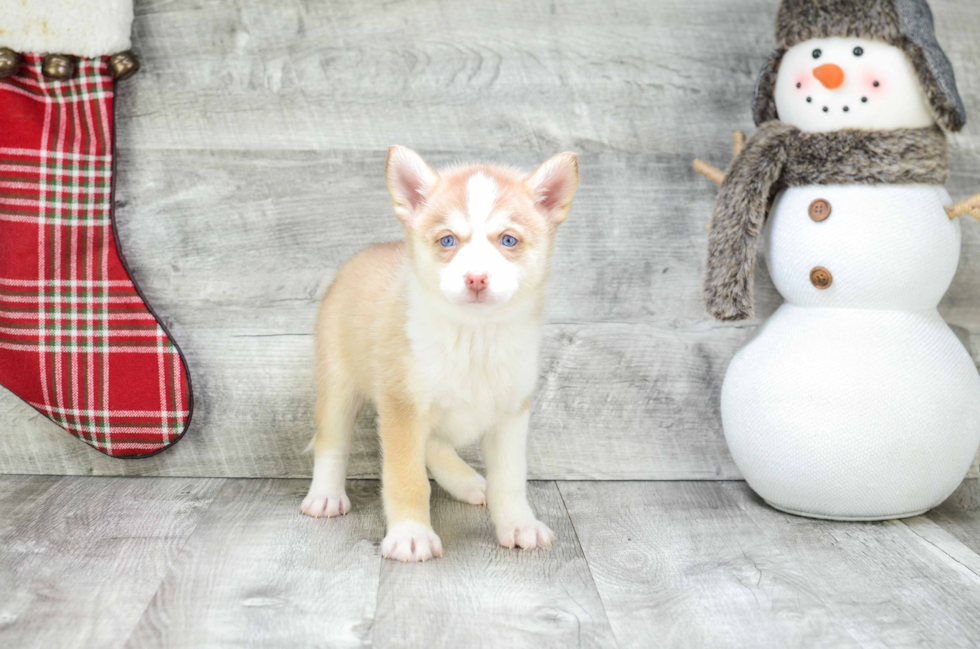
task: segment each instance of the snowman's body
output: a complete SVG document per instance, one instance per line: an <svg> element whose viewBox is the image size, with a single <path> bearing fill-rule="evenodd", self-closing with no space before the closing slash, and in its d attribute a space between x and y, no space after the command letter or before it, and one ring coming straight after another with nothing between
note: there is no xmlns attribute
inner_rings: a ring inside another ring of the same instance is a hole
<svg viewBox="0 0 980 649"><path fill-rule="evenodd" d="M854 185L793 186L776 196L762 236L769 272L785 302L732 361L722 389L722 416L726 437L735 461L753 489L775 507L794 513L837 519L884 519L916 515L944 501L964 478L980 444L980 375L968 352L936 310L958 267L961 228L944 210L952 202L944 187L928 185ZM790 47L782 58L772 94L780 121L811 133L853 129L885 131L934 127L935 119L917 73L903 51L885 42L848 37L807 39Z"/></svg>
<svg viewBox="0 0 980 649"><path fill-rule="evenodd" d="M732 362L722 390L722 413L726 437L735 460L750 485L773 506L791 512L828 518L873 519L913 516L942 502L965 477L980 441L980 375L968 353L935 309L956 272L960 246L960 226L944 212L950 198L941 186L818 186L787 189L776 198L763 239L770 275L786 302ZM816 266L827 269L834 280L828 289L816 288L809 275ZM809 207L816 200L830 204L830 218L814 221Z"/></svg>

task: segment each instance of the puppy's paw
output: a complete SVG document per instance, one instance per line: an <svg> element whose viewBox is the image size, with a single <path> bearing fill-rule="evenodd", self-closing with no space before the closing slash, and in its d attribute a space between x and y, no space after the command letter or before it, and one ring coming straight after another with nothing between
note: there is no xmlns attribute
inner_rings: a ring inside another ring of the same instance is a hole
<svg viewBox="0 0 980 649"><path fill-rule="evenodd" d="M331 493L322 493L312 488L302 503L301 510L303 514L316 518L325 517L330 518L341 515L346 515L351 509L351 504L346 494L342 491Z"/></svg>
<svg viewBox="0 0 980 649"><path fill-rule="evenodd" d="M459 500L466 503L478 506L486 506L486 482L484 478L481 485L473 486L460 494L457 498Z"/></svg>
<svg viewBox="0 0 980 649"><path fill-rule="evenodd" d="M498 543L508 549L520 548L528 551L537 547L550 547L553 541L557 538L553 531L543 523L535 519L524 523L500 525L496 526L495 530Z"/></svg>
<svg viewBox="0 0 980 649"><path fill-rule="evenodd" d="M423 562L430 558L442 556L442 548L441 541L430 526L413 521L404 521L391 527L381 544L382 555L387 559L405 562Z"/></svg>
<svg viewBox="0 0 980 649"><path fill-rule="evenodd" d="M445 480L446 484L439 484L457 500L466 503L478 506L486 506L486 479L481 475L475 473L464 478L459 478L451 481Z"/></svg>

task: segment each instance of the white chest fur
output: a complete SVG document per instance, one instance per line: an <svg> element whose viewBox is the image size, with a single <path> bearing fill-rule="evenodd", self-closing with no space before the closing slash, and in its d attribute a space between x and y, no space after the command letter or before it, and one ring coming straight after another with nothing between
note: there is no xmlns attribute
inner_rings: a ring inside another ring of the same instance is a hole
<svg viewBox="0 0 980 649"><path fill-rule="evenodd" d="M407 331L413 357L413 373L412 390L417 401L429 407L434 417L434 432L457 446L474 442L505 415L517 414L532 391L537 379L540 323L531 317L532 309L505 320L463 323L449 317L417 294L409 302Z"/></svg>

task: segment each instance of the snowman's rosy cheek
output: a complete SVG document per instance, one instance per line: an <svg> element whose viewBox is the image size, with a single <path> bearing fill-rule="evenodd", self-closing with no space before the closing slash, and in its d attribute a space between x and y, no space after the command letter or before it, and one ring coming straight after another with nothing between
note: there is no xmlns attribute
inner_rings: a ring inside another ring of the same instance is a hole
<svg viewBox="0 0 980 649"><path fill-rule="evenodd" d="M808 70L801 70L795 77L795 87L799 90L807 90L812 84L814 80L812 73Z"/></svg>
<svg viewBox="0 0 980 649"><path fill-rule="evenodd" d="M876 94L880 94L885 86L882 75L873 70L867 70L862 73L862 88L865 93Z"/></svg>

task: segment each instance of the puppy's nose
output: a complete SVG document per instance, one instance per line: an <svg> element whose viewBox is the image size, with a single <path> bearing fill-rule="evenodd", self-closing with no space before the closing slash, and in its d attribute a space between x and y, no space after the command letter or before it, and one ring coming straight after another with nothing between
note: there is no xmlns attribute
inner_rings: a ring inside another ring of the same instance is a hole
<svg viewBox="0 0 980 649"><path fill-rule="evenodd" d="M468 289L478 293L486 288L488 284L488 273L478 273L468 272L465 277L466 284Z"/></svg>
<svg viewBox="0 0 980 649"><path fill-rule="evenodd" d="M814 69L812 74L828 89L833 90L838 88L844 83L845 75L841 67L835 64L825 64Z"/></svg>

